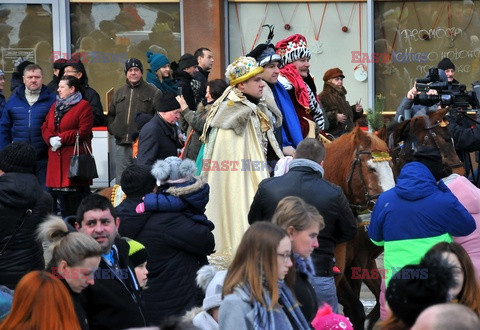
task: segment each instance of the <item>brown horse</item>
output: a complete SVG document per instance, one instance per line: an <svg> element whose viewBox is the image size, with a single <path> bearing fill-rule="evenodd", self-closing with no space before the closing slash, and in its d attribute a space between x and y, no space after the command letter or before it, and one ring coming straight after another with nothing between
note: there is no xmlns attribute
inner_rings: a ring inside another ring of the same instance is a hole
<svg viewBox="0 0 480 330"><path fill-rule="evenodd" d="M330 143L326 144L326 156L323 166L325 170L325 179L340 186L355 211L361 211L372 207L380 193L394 186L391 158L388 153L388 147L384 141L373 134L364 132L358 126L351 132L341 136ZM351 267L359 267L363 269L376 269L375 259L383 250L370 242L364 224L360 224L354 239L347 243L339 244L335 253L337 264L344 272L343 276L337 278L337 294L340 302L343 306L345 315L349 316L355 329L363 329L365 320L364 308L359 298L362 279L351 278ZM379 317L379 298L381 279L364 281L377 299L377 304L368 316L373 324Z"/></svg>
<svg viewBox="0 0 480 330"><path fill-rule="evenodd" d="M444 119L449 109L442 109L428 115L418 116L408 120L397 123L387 128L385 126L379 131L379 135L390 147L392 159L394 166L394 175L397 177L401 169L405 164L413 159L413 154L418 146L431 146L436 148L440 151L444 165L444 176L448 176L452 171L460 175L465 175L463 164L456 153L453 141L447 126L448 122Z"/></svg>

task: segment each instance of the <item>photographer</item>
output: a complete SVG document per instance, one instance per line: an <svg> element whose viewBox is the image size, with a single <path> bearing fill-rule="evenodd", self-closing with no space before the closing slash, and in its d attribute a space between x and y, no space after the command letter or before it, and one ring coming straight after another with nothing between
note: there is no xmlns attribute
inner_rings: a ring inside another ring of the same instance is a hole
<svg viewBox="0 0 480 330"><path fill-rule="evenodd" d="M426 106L418 104L414 104L414 97L422 92L417 91L416 82L415 82L413 87L409 90L406 97L402 101L396 110L396 114L394 120L396 122L400 122L404 120L407 120L415 116L424 115L434 111L438 110L438 105ZM425 93L428 95L438 95L438 93L435 89L431 89ZM446 81L447 78L442 70L439 70L439 74L442 80Z"/></svg>
<svg viewBox="0 0 480 330"><path fill-rule="evenodd" d="M449 86L453 84L459 84L459 83L455 78L454 80L455 70L455 66L454 64L449 58L445 57L438 63L437 67L445 72L446 75L448 80Z"/></svg>

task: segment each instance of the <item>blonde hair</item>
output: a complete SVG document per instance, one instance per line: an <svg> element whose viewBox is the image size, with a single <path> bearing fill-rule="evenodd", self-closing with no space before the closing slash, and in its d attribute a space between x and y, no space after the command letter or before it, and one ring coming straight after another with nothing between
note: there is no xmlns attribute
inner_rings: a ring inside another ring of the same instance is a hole
<svg viewBox="0 0 480 330"><path fill-rule="evenodd" d="M89 236L82 233L74 232L69 233L66 223L59 217L51 215L39 227L37 231L37 236L39 240L47 244L47 249L45 249L44 255L47 265L48 270L59 265L60 261L64 260L70 267L76 266L81 263L84 259L91 257L100 257L102 253L101 246L96 240Z"/></svg>
<svg viewBox="0 0 480 330"><path fill-rule="evenodd" d="M292 227L297 231L302 231L307 229L313 224L317 224L321 231L325 226L324 219L315 207L305 202L302 198L294 196L286 196L278 204L272 219L272 222L277 225L286 230L290 227Z"/></svg>

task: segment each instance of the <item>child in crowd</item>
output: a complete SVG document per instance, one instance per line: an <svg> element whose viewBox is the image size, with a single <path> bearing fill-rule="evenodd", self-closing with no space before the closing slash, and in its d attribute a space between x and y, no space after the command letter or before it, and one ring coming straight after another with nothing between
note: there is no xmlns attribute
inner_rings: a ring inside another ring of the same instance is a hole
<svg viewBox="0 0 480 330"><path fill-rule="evenodd" d="M205 293L205 297L203 301L202 311L193 318L193 324L201 330L219 330L218 319L219 308L222 301L222 293L223 283L226 275L226 271L216 271L214 267L210 265L204 265L197 273L196 281L198 286L202 288Z"/></svg>
<svg viewBox="0 0 480 330"><path fill-rule="evenodd" d="M126 238L129 245L129 259L132 264L135 268L134 268L136 276L141 288L145 290L148 278L147 260L148 262L148 253L144 245L134 240Z"/></svg>

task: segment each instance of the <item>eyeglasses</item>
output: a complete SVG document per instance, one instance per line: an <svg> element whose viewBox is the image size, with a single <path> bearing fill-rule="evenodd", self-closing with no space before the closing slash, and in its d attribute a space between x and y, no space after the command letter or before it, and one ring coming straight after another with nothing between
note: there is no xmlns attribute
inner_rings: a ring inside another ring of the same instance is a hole
<svg viewBox="0 0 480 330"><path fill-rule="evenodd" d="M291 259L292 254L290 253L281 254L277 253L277 256L282 257L284 262L287 263L287 262L292 260Z"/></svg>

